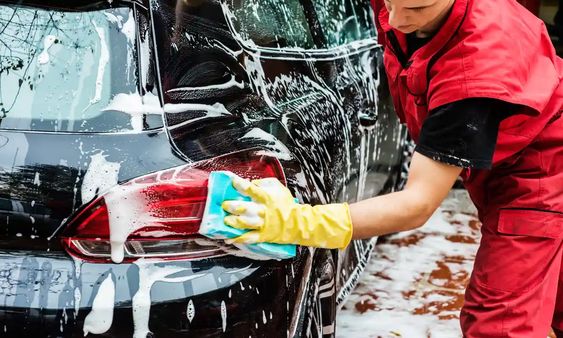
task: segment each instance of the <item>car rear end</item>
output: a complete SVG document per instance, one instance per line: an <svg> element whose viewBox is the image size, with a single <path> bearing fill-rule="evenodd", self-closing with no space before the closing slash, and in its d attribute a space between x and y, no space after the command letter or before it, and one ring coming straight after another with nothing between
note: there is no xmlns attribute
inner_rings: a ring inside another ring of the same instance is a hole
<svg viewBox="0 0 563 338"><path fill-rule="evenodd" d="M205 156L192 160L178 153L170 142L164 125L155 58L150 37L150 9L142 2L94 2L78 1L70 7L62 1L36 2L0 3L0 177L0 335L4 337L26 336L77 337L85 334L109 337L145 337L150 332L159 337L210 336L284 336L296 334L299 329L299 311L308 274L311 268L311 256L309 250L300 250L296 259L288 261L260 261L248 259L236 248L200 237L197 232L205 201L207 176L211 170L231 170L250 178L275 176L283 180L284 174L276 158L263 151L252 150Z"/></svg>

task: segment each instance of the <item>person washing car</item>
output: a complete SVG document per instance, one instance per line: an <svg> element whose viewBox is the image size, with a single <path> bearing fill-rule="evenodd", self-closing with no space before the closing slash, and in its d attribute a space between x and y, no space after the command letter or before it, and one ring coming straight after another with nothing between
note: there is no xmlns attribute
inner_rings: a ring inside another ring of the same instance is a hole
<svg viewBox="0 0 563 338"><path fill-rule="evenodd" d="M288 189L273 178L253 181L235 180L234 187L252 198L252 202L224 201L223 208L232 215L225 217L227 225L251 230L233 241L243 243L268 242L328 248L345 248L352 239L366 238L417 228L424 224L441 203L460 174L482 220L482 238L461 314L461 324L464 337L546 337L551 325L559 337L563 337L563 150L562 85L563 61L557 57L543 23L514 0L387 0L373 3L381 44L385 47L384 62L396 111L417 144L410 166L408 181L404 190L350 204L309 205L297 204Z"/></svg>

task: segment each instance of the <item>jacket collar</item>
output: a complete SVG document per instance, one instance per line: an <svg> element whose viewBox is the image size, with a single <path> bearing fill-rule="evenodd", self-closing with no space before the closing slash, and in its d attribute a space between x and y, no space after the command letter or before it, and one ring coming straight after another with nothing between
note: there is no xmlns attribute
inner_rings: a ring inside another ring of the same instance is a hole
<svg viewBox="0 0 563 338"><path fill-rule="evenodd" d="M407 69L406 76L406 82L407 90L412 94L418 96L425 96L428 88L428 69L435 60L433 60L455 35L459 30L468 12L470 0L455 0L454 4L448 17L442 26L434 36L423 46L412 55L409 60L406 60L407 40L405 34L393 28L389 24L389 13L384 6L379 13L379 24L387 36L387 48L392 50L404 69ZM401 50L398 52L399 45Z"/></svg>
<svg viewBox="0 0 563 338"><path fill-rule="evenodd" d="M431 39L431 40L413 54L405 67L409 69L411 65L417 69L412 69L419 75L424 75L420 71L427 68L430 61L454 36L461 26L468 10L470 0L455 0L454 4L448 17L442 26L438 31ZM387 43L386 47L394 50L393 52L406 54L407 47L405 34L393 28L388 24L389 14L384 6L379 13L379 22L380 26L387 35L394 35L400 45L401 51L395 51L398 46L392 46L388 38L386 39ZM425 80L426 82L426 74L424 74ZM401 56L395 55L399 58Z"/></svg>

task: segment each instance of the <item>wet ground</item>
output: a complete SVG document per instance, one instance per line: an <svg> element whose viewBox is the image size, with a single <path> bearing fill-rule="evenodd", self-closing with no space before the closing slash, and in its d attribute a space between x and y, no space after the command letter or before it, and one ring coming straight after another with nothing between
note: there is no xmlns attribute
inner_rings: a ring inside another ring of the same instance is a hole
<svg viewBox="0 0 563 338"><path fill-rule="evenodd" d="M392 235L382 239L376 248L359 284L339 314L337 326L337 337L367 337L450 338L461 337L459 326L459 311L464 301L463 292L468 282L479 240L480 224L476 217L476 213L465 191L461 190L454 190L425 226L418 230Z"/></svg>
<svg viewBox="0 0 563 338"><path fill-rule="evenodd" d="M371 259L358 285L344 305L337 318L337 337L388 338L404 337L409 338L462 338L459 326L459 313L464 301L464 291L469 279L480 237L480 224L476 216L476 211L464 190L453 190L440 208L422 228L414 231L391 235L381 239L375 249Z"/></svg>

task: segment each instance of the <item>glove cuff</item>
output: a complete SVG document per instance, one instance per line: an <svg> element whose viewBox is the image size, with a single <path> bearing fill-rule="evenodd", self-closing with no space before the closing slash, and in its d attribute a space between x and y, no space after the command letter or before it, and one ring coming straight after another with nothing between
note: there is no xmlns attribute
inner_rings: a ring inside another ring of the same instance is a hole
<svg viewBox="0 0 563 338"><path fill-rule="evenodd" d="M352 238L353 230L349 207L347 203L337 203L339 204L318 205L314 207L317 213L323 215L320 217L321 227L326 229L327 245L322 247L331 248L344 249L350 242Z"/></svg>

